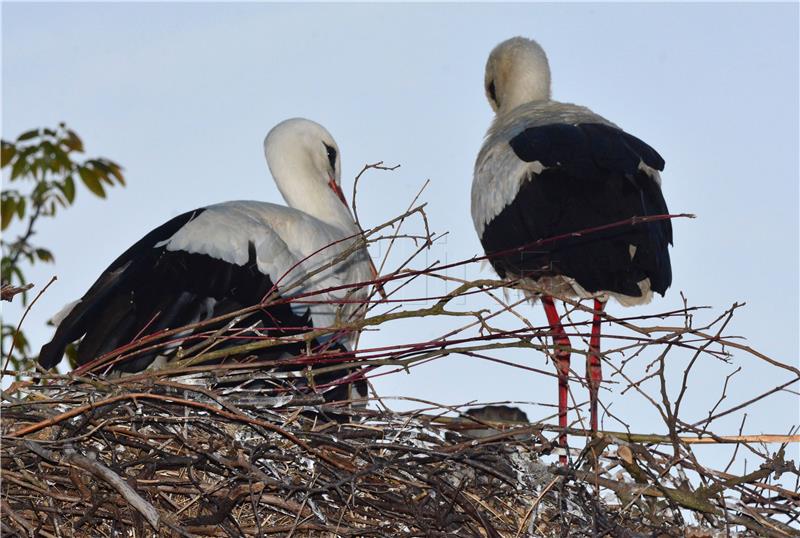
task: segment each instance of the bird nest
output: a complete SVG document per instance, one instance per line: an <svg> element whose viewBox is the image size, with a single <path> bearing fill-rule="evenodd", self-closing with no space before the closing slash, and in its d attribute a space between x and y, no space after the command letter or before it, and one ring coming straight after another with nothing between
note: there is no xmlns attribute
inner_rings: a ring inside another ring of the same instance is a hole
<svg viewBox="0 0 800 538"><path fill-rule="evenodd" d="M37 536L489 536L724 536L718 524L723 519L739 528L742 536L796 535L796 530L775 521L743 517L741 510L724 501L725 488L695 489L671 485L665 458L641 445L609 434L599 436L568 469L544 461L552 449L545 426L501 419L521 417L503 407L489 407L443 419L448 407L400 414L341 404L326 404L314 394L262 394L228 388L210 389L220 376L202 372L176 372L111 380L54 376L38 384L18 383L4 394L2 421L2 527L4 535ZM735 486L758 484L767 474L791 469L779 456ZM686 529L686 510L698 513L707 525Z"/></svg>
<svg viewBox="0 0 800 538"><path fill-rule="evenodd" d="M171 350L184 332L183 327L146 336L65 375L34 371L6 371L18 380L2 392L2 521L3 536L367 536L408 537L693 536L799 536L800 495L795 491L800 472L784 455L786 445L800 441L798 435L725 435L711 430L720 418L745 415L753 404L797 386L800 370L751 349L724 331L739 304L707 322L699 322L698 306L653 315L618 318L604 312L604 360L615 394L632 394L664 420L650 426L661 435L605 430L596 434L570 427L569 467L559 466L553 443L563 431L543 420L531 423L519 410L495 405L476 409L427 403L414 411L392 412L373 390L370 405L325 402L313 376L346 370L348 382L405 371L453 355L489 361L516 374L553 375L552 366L544 370L514 360L513 350L553 358L550 329L530 322L526 297L510 300L501 290L526 283L491 280L461 281L446 271L478 262L478 258L414 269L409 264L441 237L429 232L422 205L364 235L393 243L402 239L416 243L414 254L379 278L389 289L388 300L371 302L364 319L292 336L310 342L325 333L383 329L387 324L435 316L445 329L430 340L363 346L353 353L313 352L293 360L304 372L272 371L263 364L224 362L227 356L257 354L284 341L271 336L230 347L218 345L228 334L209 330L205 340L188 342L168 368L115 379L104 377L107 365L160 346ZM736 394L736 404L723 408L733 372L719 375L720 398L707 417L688 416L682 400L692 386L716 390L695 368L699 356L725 369L734 359L730 349L777 369L786 381L762 394ZM749 472L738 475L712 468L693 452L694 444L727 443L748 454ZM573 320L592 310L566 298L568 327L576 342L587 334L587 324ZM424 278L450 286L446 294L416 296L407 286ZM399 227L416 213L424 223L423 232L403 233ZM625 418L603 406L609 422L627 429ZM581 423L582 403L575 402L569 413ZM468 310L478 295L490 308ZM230 314L230 332L243 312Z"/></svg>

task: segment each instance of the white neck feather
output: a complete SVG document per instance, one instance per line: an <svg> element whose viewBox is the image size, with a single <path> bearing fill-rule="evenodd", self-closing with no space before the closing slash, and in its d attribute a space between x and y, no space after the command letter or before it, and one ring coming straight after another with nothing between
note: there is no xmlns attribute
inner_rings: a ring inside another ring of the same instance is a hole
<svg viewBox="0 0 800 538"><path fill-rule="evenodd" d="M269 167L279 190L287 204L291 207L304 212L330 225L350 233L355 232L355 223L350 211L327 185L328 179L313 167L309 161L284 154L273 163L270 159Z"/></svg>
<svg viewBox="0 0 800 538"><path fill-rule="evenodd" d="M549 71L545 77L541 72L534 72L520 69L509 79L501 100L498 113L503 113L512 110L520 105L534 101L550 100Z"/></svg>
<svg viewBox="0 0 800 538"><path fill-rule="evenodd" d="M342 230L347 235L354 234L357 230L350 210L336 195L328 185L332 177L321 136L325 135L330 136L321 126L307 120L288 120L274 129L265 140L265 154L268 166L279 190L289 206L306 213L325 223Z"/></svg>

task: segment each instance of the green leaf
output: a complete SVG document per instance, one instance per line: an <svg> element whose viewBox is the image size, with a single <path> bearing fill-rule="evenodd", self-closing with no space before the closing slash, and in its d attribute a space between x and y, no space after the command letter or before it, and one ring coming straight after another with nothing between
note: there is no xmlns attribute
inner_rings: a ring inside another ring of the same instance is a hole
<svg viewBox="0 0 800 538"><path fill-rule="evenodd" d="M0 157L1 165L3 168L7 166L16 154L16 147L12 144L2 140L2 147Z"/></svg>
<svg viewBox="0 0 800 538"><path fill-rule="evenodd" d="M16 212L19 219L21 220L23 219L25 215L26 203L26 199L21 197L17 200L16 205Z"/></svg>
<svg viewBox="0 0 800 538"><path fill-rule="evenodd" d="M92 165L106 173L106 175L110 175L114 177L120 185L125 186L125 178L122 174L122 168L116 163L107 159L96 159L91 161ZM109 177L109 182L112 180Z"/></svg>
<svg viewBox="0 0 800 538"><path fill-rule="evenodd" d="M5 230L10 223L13 217L15 211L16 205L16 200L11 197L4 197L0 203L0 230Z"/></svg>
<svg viewBox="0 0 800 538"><path fill-rule="evenodd" d="M10 180L13 180L24 173L28 167L27 161L20 155L14 163L11 172L10 176Z"/></svg>
<svg viewBox="0 0 800 538"><path fill-rule="evenodd" d="M7 282L15 286L15 283L12 277L16 277L16 285L21 286L25 284L25 277L20 268L15 265L10 268L7 275L4 275L4 282L7 277ZM27 304L27 292L22 292L22 302L23 306Z"/></svg>
<svg viewBox="0 0 800 538"><path fill-rule="evenodd" d="M65 196L59 192L52 191L47 198L57 201L58 205L64 208L68 207L70 205L65 198ZM55 216L55 212L53 214L48 216Z"/></svg>
<svg viewBox="0 0 800 538"><path fill-rule="evenodd" d="M17 138L17 141L23 141L28 140L34 138L38 136L40 132L39 129L35 129L24 132Z"/></svg>
<svg viewBox="0 0 800 538"><path fill-rule="evenodd" d="M18 152L19 158L27 159L32 154L39 150L39 145L29 145L27 146L21 148L21 150L18 146Z"/></svg>
<svg viewBox="0 0 800 538"><path fill-rule="evenodd" d="M53 161L59 166L53 170L55 171L66 171L71 170L73 164L66 153L59 146L54 146L52 152L53 150Z"/></svg>
<svg viewBox="0 0 800 538"><path fill-rule="evenodd" d="M68 176L63 183L59 183L59 187L65 196L68 202L71 204L75 201L75 185L74 180L72 176Z"/></svg>
<svg viewBox="0 0 800 538"><path fill-rule="evenodd" d="M29 196L34 204L39 204L43 203L49 190L50 186L48 182L41 181L37 183L35 187Z"/></svg>
<svg viewBox="0 0 800 538"><path fill-rule="evenodd" d="M30 164L28 172L35 179L43 178L46 171L51 169L49 159L45 158L35 158Z"/></svg>
<svg viewBox="0 0 800 538"><path fill-rule="evenodd" d="M42 248L36 248L35 252L40 261L52 263L55 260L52 254L49 250Z"/></svg>
<svg viewBox="0 0 800 538"><path fill-rule="evenodd" d="M86 166L90 167L97 175L99 179L106 183L110 186L114 186L114 182L110 175L110 168L101 161L97 160L90 160L86 162Z"/></svg>
<svg viewBox="0 0 800 538"><path fill-rule="evenodd" d="M111 174L117 179L118 183L122 186L126 185L124 177L122 173L122 169L117 163L108 160L104 160L104 162L109 169Z"/></svg>
<svg viewBox="0 0 800 538"><path fill-rule="evenodd" d="M94 171L81 165L78 169L79 174L83 182L92 193L101 198L105 198L105 191L99 179Z"/></svg>
<svg viewBox="0 0 800 538"><path fill-rule="evenodd" d="M63 144L68 148L74 151L80 152L84 151L82 140L80 138L75 132L71 130L67 130L67 136L63 140Z"/></svg>
<svg viewBox="0 0 800 538"><path fill-rule="evenodd" d="M57 161L57 157L55 153L57 148L54 144L48 141L43 141L40 146L41 157L34 161L36 171L44 172L46 169L57 173L60 169L60 165Z"/></svg>

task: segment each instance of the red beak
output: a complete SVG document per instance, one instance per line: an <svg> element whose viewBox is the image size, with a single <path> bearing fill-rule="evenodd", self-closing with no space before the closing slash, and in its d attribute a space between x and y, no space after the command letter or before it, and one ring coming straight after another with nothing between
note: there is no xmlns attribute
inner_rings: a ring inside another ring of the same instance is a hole
<svg viewBox="0 0 800 538"><path fill-rule="evenodd" d="M335 181L335 180L331 178L328 184L329 186L340 200L341 200L343 204L349 208L345 197L339 185Z"/></svg>

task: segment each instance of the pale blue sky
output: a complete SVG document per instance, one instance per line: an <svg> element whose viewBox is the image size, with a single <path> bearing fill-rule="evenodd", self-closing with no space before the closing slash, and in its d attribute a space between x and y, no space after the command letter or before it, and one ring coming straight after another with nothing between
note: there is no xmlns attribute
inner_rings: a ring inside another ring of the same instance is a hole
<svg viewBox="0 0 800 538"><path fill-rule="evenodd" d="M263 137L274 124L291 116L305 116L326 125L340 145L346 191L364 162L402 163L398 172L370 175L362 185L359 207L363 223L377 224L402 211L427 177L432 182L425 196L433 229L451 233L428 257L457 261L481 250L468 213L472 166L492 114L482 90L484 63L491 48L511 35L537 38L548 54L553 74L553 98L586 105L654 146L665 157L664 192L672 212L697 212L699 219L675 221L674 284L667 297L635 311L653 313L680 307L682 290L690 303L715 306L714 315L735 301L747 303L728 332L748 337L749 344L778 359L798 364L798 5L729 4L299 5L265 4L2 4L2 135L8 139L29 128L65 121L83 136L89 154L108 156L125 166L129 187L112 190L107 201L99 201L80 191L77 205L54 222L43 223L36 240L53 248L58 263L27 272L38 286L56 272L60 278L31 313L25 327L37 348L51 333L43 322L65 303L80 296L111 260L152 227L187 209L230 199L281 200L266 170L261 148ZM414 396L455 404L475 400L528 400L555 403L555 380L452 356L434 364L377 381L381 394ZM783 393L754 407L744 431L782 433L798 421L797 396ZM746 370L733 379L727 403L742 401L789 378L739 353L734 360ZM702 418L718 396L722 377L734 368L708 362L690 395L691 417ZM434 338L451 325L425 320L364 336L365 346ZM605 396L636 430L663 430L637 398ZM549 369L541 355L507 357ZM545 324L538 306L528 310L536 323ZM17 320L18 309L4 306L8 321ZM720 424L735 434L739 417ZM611 306L613 315L633 315L633 311ZM534 418L550 411L526 407Z"/></svg>

